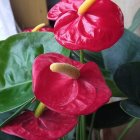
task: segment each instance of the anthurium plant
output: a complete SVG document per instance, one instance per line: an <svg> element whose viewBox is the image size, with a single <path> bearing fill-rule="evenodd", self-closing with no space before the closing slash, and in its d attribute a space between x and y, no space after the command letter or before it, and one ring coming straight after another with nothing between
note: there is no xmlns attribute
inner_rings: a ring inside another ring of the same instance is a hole
<svg viewBox="0 0 140 140"><path fill-rule="evenodd" d="M55 21L54 27L46 27L45 24L41 24L32 29L25 30L24 32L10 37L4 41L0 41L0 132L0 139L5 140L21 140L19 139L31 140L100 140L100 130L104 128L109 128L128 123L128 125L120 135L119 134L117 140L122 140L128 131L137 121L140 116L140 101L139 103L140 93L140 37L132 33L139 25L139 20L136 20L140 12L138 11L129 30L124 29L124 19L122 11L113 1L109 0L62 0L51 8L48 14L48 19ZM120 101L112 101L110 97L120 97ZM95 129L95 138L92 134Z"/></svg>

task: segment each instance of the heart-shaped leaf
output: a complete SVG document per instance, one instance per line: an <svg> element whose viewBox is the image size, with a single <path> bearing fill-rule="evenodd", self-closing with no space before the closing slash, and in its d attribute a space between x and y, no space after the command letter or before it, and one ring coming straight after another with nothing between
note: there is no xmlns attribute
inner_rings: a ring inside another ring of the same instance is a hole
<svg viewBox="0 0 140 140"><path fill-rule="evenodd" d="M114 74L114 79L117 85L121 91L127 95L129 99L136 101L138 103L140 103L140 62L130 62L132 63L128 63L121 66L117 69L115 75Z"/></svg>
<svg viewBox="0 0 140 140"><path fill-rule="evenodd" d="M24 104L18 108L15 109L8 112L2 113L0 113L0 127L4 126L6 124L11 120L16 117L16 116L20 114L20 112L21 112L27 108L30 104L32 101L31 99L30 101Z"/></svg>
<svg viewBox="0 0 140 140"><path fill-rule="evenodd" d="M105 78L107 84L112 92L112 96L115 97L125 97L125 95L117 86L114 80L113 79Z"/></svg>
<svg viewBox="0 0 140 140"><path fill-rule="evenodd" d="M122 102L121 100L121 104L120 102L121 107L123 110L125 112L129 115L133 117L139 118L140 120L140 104L137 103L131 100L123 100Z"/></svg>
<svg viewBox="0 0 140 140"><path fill-rule="evenodd" d="M124 34L120 40L111 48L108 49L104 51L102 51L103 56L105 65L108 70L112 73L114 73L119 66L128 62L140 61L140 37L139 37L133 33L127 30L125 30Z"/></svg>
<svg viewBox="0 0 140 140"><path fill-rule="evenodd" d="M131 120L131 117L124 112L120 107L120 101L116 101L118 102L112 102L114 103L107 104L100 108L96 113L94 123L94 127L99 129L104 128L108 128L118 126L123 124L126 123Z"/></svg>
<svg viewBox="0 0 140 140"><path fill-rule="evenodd" d="M0 41L0 113L6 112L21 106L33 98L34 96L32 92L32 73L31 75L32 68L32 64L35 58L36 57L40 54L48 52L54 52L63 53L64 55L68 55L71 53L70 52L62 47L56 42L52 33L23 33L11 37L4 41Z"/></svg>

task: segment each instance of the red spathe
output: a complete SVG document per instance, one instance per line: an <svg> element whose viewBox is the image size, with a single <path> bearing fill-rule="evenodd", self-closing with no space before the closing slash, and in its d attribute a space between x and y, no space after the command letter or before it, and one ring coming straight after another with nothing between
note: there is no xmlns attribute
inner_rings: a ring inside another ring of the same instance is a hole
<svg viewBox="0 0 140 140"><path fill-rule="evenodd" d="M51 20L56 20L56 22L54 28L54 32L56 40L62 45L67 48L73 50L79 50L84 49L96 52L106 49L110 47L115 43L118 41L118 40L122 35L124 31L124 22L123 15L121 11L117 5L110 0L96 0L96 1L88 11L83 15L79 15L77 12L80 5L82 4L83 0L79 0L75 1L71 0L63 0L57 4L50 10L48 14L48 18Z"/></svg>
<svg viewBox="0 0 140 140"><path fill-rule="evenodd" d="M75 115L88 114L94 112L100 107L110 100L111 92L107 86L101 73L97 65L93 62L89 62L85 64L82 64L69 58L59 54L55 53L49 53L47 54L43 54L37 57L33 65L32 78L33 76L33 90L37 99L44 103L47 107L54 111L61 113L71 114ZM66 63L70 64L74 66L80 70L80 77L77 79L73 79L70 77L66 75L50 71L50 65L55 62Z"/></svg>
<svg viewBox="0 0 140 140"><path fill-rule="evenodd" d="M27 140L58 140L58 138L62 137L75 127L75 126L77 123L77 118L73 116L69 115L59 114L55 112L48 110L46 110L39 118L35 118L34 113L30 111L27 111L22 114L13 120L5 126L1 128L1 131L13 135L23 138Z"/></svg>

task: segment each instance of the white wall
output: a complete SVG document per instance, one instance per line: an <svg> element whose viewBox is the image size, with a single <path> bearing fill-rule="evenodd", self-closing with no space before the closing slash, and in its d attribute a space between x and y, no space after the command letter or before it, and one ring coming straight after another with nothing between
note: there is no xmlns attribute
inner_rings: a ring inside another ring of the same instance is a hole
<svg viewBox="0 0 140 140"><path fill-rule="evenodd" d="M121 8L124 14L125 20L125 26L128 27L131 25L132 19L135 14L140 7L140 0L113 0L114 2L118 4Z"/></svg>
<svg viewBox="0 0 140 140"><path fill-rule="evenodd" d="M10 4L9 0L0 0L0 40L6 39L8 37L12 35L17 33L15 25L15 21L14 20L13 15Z"/></svg>

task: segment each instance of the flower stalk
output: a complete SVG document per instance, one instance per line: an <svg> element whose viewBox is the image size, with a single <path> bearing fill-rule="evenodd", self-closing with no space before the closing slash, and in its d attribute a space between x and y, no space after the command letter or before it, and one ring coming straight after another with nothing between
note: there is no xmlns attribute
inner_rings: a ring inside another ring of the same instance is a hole
<svg viewBox="0 0 140 140"><path fill-rule="evenodd" d="M81 115L79 119L80 131L80 140L85 140L86 138L86 127L85 116L83 115ZM83 63L84 63L84 54L83 50L80 50L80 62Z"/></svg>
<svg viewBox="0 0 140 140"><path fill-rule="evenodd" d="M83 63L84 63L84 54L83 50L80 50L80 62Z"/></svg>
<svg viewBox="0 0 140 140"><path fill-rule="evenodd" d="M78 123L76 127L76 140L80 140L80 116L79 118Z"/></svg>
<svg viewBox="0 0 140 140"><path fill-rule="evenodd" d="M85 117L86 116L82 115L80 117L80 140L86 140L86 126Z"/></svg>

